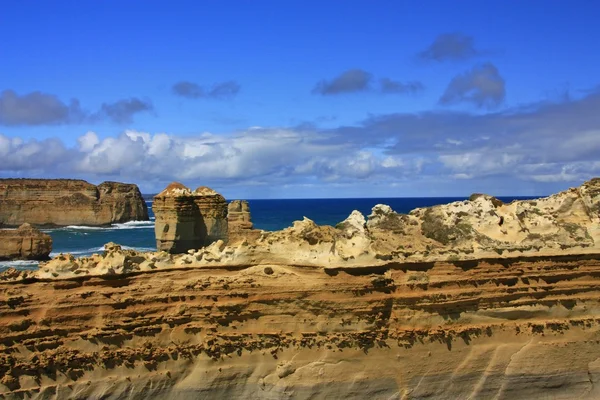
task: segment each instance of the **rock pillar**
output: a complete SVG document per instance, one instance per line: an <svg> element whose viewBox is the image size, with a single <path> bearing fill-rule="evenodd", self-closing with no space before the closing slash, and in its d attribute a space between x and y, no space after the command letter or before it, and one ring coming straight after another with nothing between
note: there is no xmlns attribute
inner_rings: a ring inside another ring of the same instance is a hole
<svg viewBox="0 0 600 400"><path fill-rule="evenodd" d="M154 198L153 209L156 218L155 225L155 230L157 249L163 251L167 251L171 253L184 253L191 249L198 249L208 245L220 239L226 241L228 237L227 222L227 205L223 196L208 187L201 187L192 192L186 187L180 183L174 182Z"/></svg>

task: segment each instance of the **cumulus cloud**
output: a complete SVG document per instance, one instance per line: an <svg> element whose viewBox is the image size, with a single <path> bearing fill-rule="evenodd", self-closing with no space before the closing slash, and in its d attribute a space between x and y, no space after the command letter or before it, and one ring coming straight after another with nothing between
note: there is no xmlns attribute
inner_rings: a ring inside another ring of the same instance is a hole
<svg viewBox="0 0 600 400"><path fill-rule="evenodd" d="M504 100L506 92L505 87L505 82L498 70L492 63L485 63L453 78L447 87L440 99L440 104L448 105L463 102L468 102L474 104L478 107L486 107L491 108L499 106Z"/></svg>
<svg viewBox="0 0 600 400"><path fill-rule="evenodd" d="M427 49L419 53L418 57L424 60L441 62L451 60L465 60L479 55L481 52L476 49L474 45L474 41L472 37L456 32L454 33L448 33L439 35L430 45Z"/></svg>
<svg viewBox="0 0 600 400"><path fill-rule="evenodd" d="M23 95L19 95L12 90L4 90L0 95L0 124L9 126L22 125L31 125L62 124L79 121L83 118L84 114L77 99L72 99L68 104L61 101L57 96L40 92L38 91Z"/></svg>
<svg viewBox="0 0 600 400"><path fill-rule="evenodd" d="M130 123L134 115L141 112L154 110L150 101L136 98L124 99L111 103L103 103L99 111L91 113L83 110L80 105L79 100L73 98L68 104L61 101L57 96L40 92L33 92L21 96L12 90L5 90L0 95L0 125L8 126L31 125L73 124L86 122L107 120L116 123Z"/></svg>
<svg viewBox="0 0 600 400"><path fill-rule="evenodd" d="M172 180L234 188L251 185L282 189L291 185L307 185L313 189L338 187L363 188L376 183L387 190L404 184L413 191L396 195L420 195L413 189L444 188L442 192L421 192L436 195L457 193L458 188L515 194L520 181L523 191L540 184L552 191L576 184L600 173L600 90L570 101L532 104L499 112L478 113L434 111L423 113L402 113L373 116L356 125L320 130L314 127L274 128L255 127L228 134L205 133L189 136L128 130L117 136L101 138L94 132L82 133L74 147L66 147L58 138L39 141L0 136L0 173L15 175L14 171L40 172L50 176L82 177L93 180L115 179L140 183L145 188L149 185L158 190Z"/></svg>
<svg viewBox="0 0 600 400"><path fill-rule="evenodd" d="M26 141L19 138L13 138L0 134L0 171L9 172L17 172L46 169L56 171L61 170L61 165L72 156L70 152L59 139L54 138L40 141L36 140L30 140Z"/></svg>
<svg viewBox="0 0 600 400"><path fill-rule="evenodd" d="M330 80L323 80L317 83L313 89L313 93L323 95L335 95L339 94L365 91L369 90L372 79L372 75L369 73L361 69L351 69L342 73L336 77Z"/></svg>
<svg viewBox="0 0 600 400"><path fill-rule="evenodd" d="M408 93L409 94L413 94L423 90L424 88L423 83L416 81L411 81L404 83L387 78L382 78L380 81L381 90L383 93L398 94Z"/></svg>
<svg viewBox="0 0 600 400"><path fill-rule="evenodd" d="M203 98L214 99L231 99L239 93L241 89L241 85L235 81L228 81L217 83L209 87L205 87L189 81L181 81L174 84L172 88L173 93L181 97L193 99Z"/></svg>

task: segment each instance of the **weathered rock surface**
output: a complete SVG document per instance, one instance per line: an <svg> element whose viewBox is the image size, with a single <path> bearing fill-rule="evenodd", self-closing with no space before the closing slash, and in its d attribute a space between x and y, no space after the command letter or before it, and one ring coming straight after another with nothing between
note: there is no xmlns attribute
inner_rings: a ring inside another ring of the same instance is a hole
<svg viewBox="0 0 600 400"><path fill-rule="evenodd" d="M367 219L357 211L335 227L317 225L307 218L280 232L262 232L258 239L227 246L221 239L200 250L174 255L166 252L140 253L109 243L103 254L77 259L65 254L41 265L39 271L7 271L0 275L0 396L11 398L178 398L250 398L497 399L600 398L600 254L597 236L600 182L593 180L579 187L539 200L501 204L489 196L476 196L471 200L399 214L379 204Z"/></svg>
<svg viewBox="0 0 600 400"><path fill-rule="evenodd" d="M0 260L47 260L52 249L52 241L51 237L26 223L22 225L17 229L0 229Z"/></svg>
<svg viewBox="0 0 600 400"><path fill-rule="evenodd" d="M97 186L82 180L52 179L0 179L0 226L17 226L26 222L37 226L52 225L58 226L77 225L99 226L136 220L148 220L148 213L146 204L137 186L133 184L128 184L113 182L105 182Z"/></svg>
<svg viewBox="0 0 600 400"><path fill-rule="evenodd" d="M208 187L200 187L193 192L180 183L174 182L154 198L153 209L156 218L155 225L155 232L158 250L173 253L184 253L192 249L199 249L221 239L226 241L228 236L227 215L227 203L222 196Z"/></svg>

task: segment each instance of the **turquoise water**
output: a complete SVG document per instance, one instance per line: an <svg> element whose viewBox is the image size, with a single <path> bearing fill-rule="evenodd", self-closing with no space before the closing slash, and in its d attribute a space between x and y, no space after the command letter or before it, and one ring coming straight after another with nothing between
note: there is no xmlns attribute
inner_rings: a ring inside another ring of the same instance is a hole
<svg viewBox="0 0 600 400"><path fill-rule="evenodd" d="M255 228L269 230L278 230L289 226L296 220L300 220L305 216L313 220L318 224L334 225L343 220L355 209L360 211L366 216L371 213L371 208L377 204L388 204L397 212L406 213L416 208L448 203L454 201L464 200L464 198L381 198L377 199L296 199L274 200L248 200ZM114 242L129 248L145 251L155 250L154 223L154 216L151 209L152 201L147 201L151 221L136 221L104 227L71 226L55 229L43 230L53 237L53 249L52 256L62 253L71 253L76 256L83 256L101 252L105 243ZM13 261L9 262L0 262L0 271L11 266L18 268L36 268L38 263L27 261ZM509 202L515 199L527 199L523 197L504 197L500 200Z"/></svg>

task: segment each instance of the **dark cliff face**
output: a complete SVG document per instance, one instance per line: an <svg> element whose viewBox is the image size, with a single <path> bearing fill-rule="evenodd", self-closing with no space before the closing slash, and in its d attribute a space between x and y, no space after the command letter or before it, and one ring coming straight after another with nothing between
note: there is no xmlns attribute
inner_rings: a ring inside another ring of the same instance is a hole
<svg viewBox="0 0 600 400"><path fill-rule="evenodd" d="M58 179L0 179L0 226L18 226L25 222L40 226L54 226L81 225L98 226L135 220L148 220L148 210L137 185L114 182L105 182L97 186L82 180Z"/></svg>

